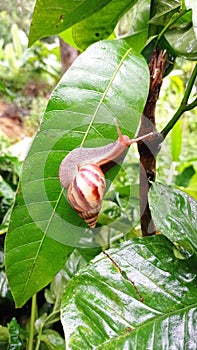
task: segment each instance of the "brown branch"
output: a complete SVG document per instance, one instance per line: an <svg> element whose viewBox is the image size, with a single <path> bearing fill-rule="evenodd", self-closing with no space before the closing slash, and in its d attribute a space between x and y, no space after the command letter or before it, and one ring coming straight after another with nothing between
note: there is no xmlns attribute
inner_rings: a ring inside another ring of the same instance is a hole
<svg viewBox="0 0 197 350"><path fill-rule="evenodd" d="M160 145L162 141L161 136L160 134L155 134L160 136L143 142L143 141L138 143L138 150L140 157L140 204L141 226L143 236L152 235L156 234L156 230L151 214L148 201L148 192L151 185L151 182L155 181L156 173L156 157L160 149ZM161 86L167 58L165 51L160 51L157 49L155 49L152 56L149 64L150 76L150 84L149 93L148 97L141 120L141 123L138 135L139 136L152 132L156 132L156 124L155 115L156 103L158 99Z"/></svg>

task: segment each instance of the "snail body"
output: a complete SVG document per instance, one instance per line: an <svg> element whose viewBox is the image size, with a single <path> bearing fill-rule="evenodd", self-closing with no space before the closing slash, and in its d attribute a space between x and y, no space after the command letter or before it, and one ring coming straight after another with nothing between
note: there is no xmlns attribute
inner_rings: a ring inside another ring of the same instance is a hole
<svg viewBox="0 0 197 350"><path fill-rule="evenodd" d="M94 148L77 148L70 152L61 162L59 170L59 177L61 185L68 190L67 196L68 200L71 205L91 228L95 228L106 187L104 172L101 170L101 166L107 166L110 162L117 163L120 159L122 160L126 154L127 148L132 144L152 135L152 133L131 140L127 135L122 135L116 121L116 126L118 134L118 140L105 146Z"/></svg>

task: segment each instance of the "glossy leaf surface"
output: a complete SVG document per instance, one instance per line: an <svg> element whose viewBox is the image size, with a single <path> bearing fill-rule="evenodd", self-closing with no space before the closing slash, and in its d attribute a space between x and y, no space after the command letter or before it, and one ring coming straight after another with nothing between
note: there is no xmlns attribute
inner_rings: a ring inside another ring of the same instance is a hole
<svg viewBox="0 0 197 350"><path fill-rule="evenodd" d="M136 0L124 0L120 1L118 0L114 0L109 2L105 7L91 16L77 24L73 26L72 33L73 31L73 38L77 46L82 50L86 49L89 45L97 41L107 38L113 31L118 21L124 13L128 11L136 2Z"/></svg>
<svg viewBox="0 0 197 350"><path fill-rule="evenodd" d="M193 27L189 28L186 26L183 28L178 28L174 29L174 28L166 32L165 37L169 43L172 49L173 53L174 53L178 56L184 57L186 59L193 60L197 60L197 41L195 33Z"/></svg>
<svg viewBox="0 0 197 350"><path fill-rule="evenodd" d="M160 350L178 348L183 350L186 343L188 350L193 349L197 346L196 332L197 310L197 300L196 289L197 285L196 276L197 271L194 258L183 260L177 259L173 252L173 245L165 236L159 235L153 237L139 238L123 243L119 249L107 251L111 259L101 254L95 259L89 267L84 269L70 281L63 297L62 308L62 322L64 329L67 349L133 349L152 350L156 348Z"/></svg>
<svg viewBox="0 0 197 350"><path fill-rule="evenodd" d="M64 350L65 348L65 342L63 338L55 331L51 329L46 329L39 337L40 341L46 344L47 348L48 348L51 350Z"/></svg>
<svg viewBox="0 0 197 350"><path fill-rule="evenodd" d="M20 187L17 196L6 241L6 253L5 260L9 284L18 306L22 305L25 301L51 281L53 277L63 266L66 258L75 247L82 248L97 247L92 232L67 202L66 195L60 185L58 174L60 164L63 158L73 149L82 145L86 147L99 147L110 143L117 139L117 133L114 123L114 117L118 119L121 130L131 137L135 134L147 97L149 86L149 72L145 61L140 55L135 53L124 41L107 41L92 45L87 51L80 55L71 68L62 79L50 99L40 129L34 141L24 164ZM108 182L113 179L118 170L116 166L108 175ZM95 229L95 233L100 229Z"/></svg>
<svg viewBox="0 0 197 350"><path fill-rule="evenodd" d="M149 195L150 201L150 206L154 221L158 230L165 235L173 242L177 243L184 248L184 241L188 248L188 255L192 250L197 254L197 202L191 197L185 193L179 190L174 189L169 186L165 186L156 182L152 187Z"/></svg>
<svg viewBox="0 0 197 350"><path fill-rule="evenodd" d="M44 37L57 34L70 27L74 24L80 21L98 11L113 0L103 0L99 1L93 0L63 0L65 1L57 0L55 2L52 0L37 0L34 10L31 26L29 38L29 45L31 45L37 40Z"/></svg>
<svg viewBox="0 0 197 350"><path fill-rule="evenodd" d="M137 2L130 12L131 18L131 22L130 33L134 33L138 32L143 31L146 33L146 40L148 36L148 30L150 15L150 7L151 5L150 0L143 0L139 2Z"/></svg>
<svg viewBox="0 0 197 350"><path fill-rule="evenodd" d="M181 4L179 0L170 0L166 1L162 0L156 0L154 4L154 11L152 19L151 17L150 23L156 26L167 26L170 22L173 23L165 33L165 38L171 47L167 47L168 51L170 50L173 55L180 56L190 60L197 60L197 41L195 33L195 22L193 22L193 27L191 21L192 19L190 11L185 14L179 18L179 16L181 13L180 6ZM195 7L193 3L193 11Z"/></svg>
<svg viewBox="0 0 197 350"><path fill-rule="evenodd" d="M129 45L139 52L141 52L143 49L145 45L146 41L148 37L148 32L150 13L150 0L142 0L144 1L137 2L132 8L119 22L118 27L116 30L122 34ZM127 33L125 34L124 35L125 29L125 23L126 23L128 22L130 23L129 28L127 28L128 24L127 23L126 29Z"/></svg>

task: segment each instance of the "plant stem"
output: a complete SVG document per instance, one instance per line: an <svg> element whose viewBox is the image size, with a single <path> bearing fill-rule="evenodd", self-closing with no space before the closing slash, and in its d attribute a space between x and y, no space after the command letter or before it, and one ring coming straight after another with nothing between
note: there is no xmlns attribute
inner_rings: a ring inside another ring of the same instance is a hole
<svg viewBox="0 0 197 350"><path fill-rule="evenodd" d="M192 109L197 106L197 98L192 102L189 104L188 105L188 100L190 96L192 88L194 84L197 74L197 63L196 63L186 88L185 93L182 100L180 105L178 109L172 118L164 128L161 132L162 135L164 139L165 139L168 134L176 123L180 118L184 112Z"/></svg>
<svg viewBox="0 0 197 350"><path fill-rule="evenodd" d="M27 350L33 350L33 346L34 332L34 325L37 313L37 308L36 295L37 294L33 295L32 300L31 311L30 324L29 337L28 346Z"/></svg>
<svg viewBox="0 0 197 350"><path fill-rule="evenodd" d="M156 173L156 157L160 149L161 138L154 138L151 140L142 141L138 143L138 150L140 157L140 214L142 235L145 236L150 235L154 235L156 232L156 228L152 218L148 200L148 194L151 183L155 181ZM142 115L140 128L139 131L138 136L144 135L156 131L156 127L155 112L156 104L158 99L161 86L167 58L165 51L161 51L156 48L153 53L149 64L150 76L150 85L148 98Z"/></svg>
<svg viewBox="0 0 197 350"><path fill-rule="evenodd" d="M158 36L157 41L156 47L158 44L158 43L167 30L180 18L186 13L191 10L185 10L181 12L177 14L177 13L174 14L171 19L163 29Z"/></svg>
<svg viewBox="0 0 197 350"><path fill-rule="evenodd" d="M37 340L35 350L39 350L40 344L40 340L37 336Z"/></svg>

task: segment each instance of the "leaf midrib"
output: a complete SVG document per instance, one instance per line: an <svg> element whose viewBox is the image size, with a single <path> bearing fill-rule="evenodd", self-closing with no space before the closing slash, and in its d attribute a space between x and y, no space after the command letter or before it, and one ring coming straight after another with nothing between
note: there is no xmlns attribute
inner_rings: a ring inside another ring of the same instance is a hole
<svg viewBox="0 0 197 350"><path fill-rule="evenodd" d="M129 54L132 50L132 48L129 48L125 53L121 59L114 72L103 94L102 93L102 98L101 98L95 111L92 117L88 127L82 140L80 148L81 147L83 147L83 145L86 139L94 121L99 110L109 90L112 85L113 82L123 63L125 59Z"/></svg>
<svg viewBox="0 0 197 350"><path fill-rule="evenodd" d="M197 308L197 301L196 303L189 305L180 309L177 309L171 312L166 313L161 315L156 316L146 321L138 326L135 327L130 334L134 333L135 332L136 334L142 329L152 325L154 326L157 321L167 318L167 317L175 315L180 312L186 310L186 311L191 309L195 307ZM95 348L98 349L109 343L114 341L115 340L119 339L124 338L127 336L129 337L129 336L128 332L127 334L122 334L116 337L111 338L97 347Z"/></svg>

